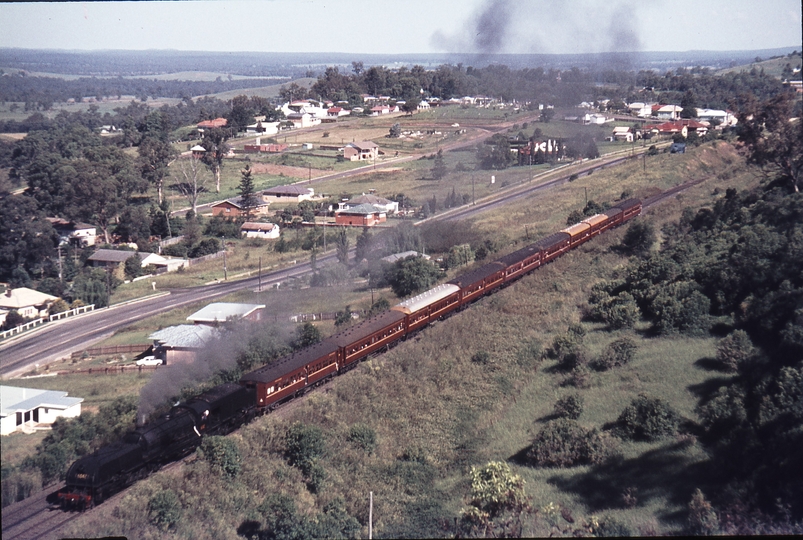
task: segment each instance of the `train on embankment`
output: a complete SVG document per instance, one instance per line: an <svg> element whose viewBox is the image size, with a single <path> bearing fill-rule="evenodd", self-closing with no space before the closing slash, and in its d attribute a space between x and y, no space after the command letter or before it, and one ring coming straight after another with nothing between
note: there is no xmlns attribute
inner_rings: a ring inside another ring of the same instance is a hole
<svg viewBox="0 0 803 540"><path fill-rule="evenodd" d="M238 384L231 383L218 386L182 404L175 406L165 415L126 434L121 441L101 448L73 463L67 472L66 487L58 492L57 499L63 508L87 508L99 503L166 464L188 455L198 447L204 435L221 435L229 433L254 418L352 368L368 356L383 351L433 322L468 306L480 298L507 285L600 234L632 219L642 212L641 199L626 199L607 210L459 276L335 334L315 344L282 357L267 365L242 376Z"/></svg>

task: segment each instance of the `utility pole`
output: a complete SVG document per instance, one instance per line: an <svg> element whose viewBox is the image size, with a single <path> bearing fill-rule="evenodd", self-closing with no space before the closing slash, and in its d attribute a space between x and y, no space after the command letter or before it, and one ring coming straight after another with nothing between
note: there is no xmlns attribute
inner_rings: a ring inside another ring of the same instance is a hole
<svg viewBox="0 0 803 540"><path fill-rule="evenodd" d="M373 495L372 491L370 492L369 493L369 540L372 540L372 521L373 499Z"/></svg>
<svg viewBox="0 0 803 540"><path fill-rule="evenodd" d="M227 280L227 259L226 254L225 237L222 237L224 259L224 263L223 267L224 271L224 280Z"/></svg>
<svg viewBox="0 0 803 540"><path fill-rule="evenodd" d="M262 266L261 255L259 258L258 277L258 292L261 292L261 274Z"/></svg>
<svg viewBox="0 0 803 540"><path fill-rule="evenodd" d="M585 206L589 205L588 204L588 198L587 191L587 187L584 187L585 197Z"/></svg>

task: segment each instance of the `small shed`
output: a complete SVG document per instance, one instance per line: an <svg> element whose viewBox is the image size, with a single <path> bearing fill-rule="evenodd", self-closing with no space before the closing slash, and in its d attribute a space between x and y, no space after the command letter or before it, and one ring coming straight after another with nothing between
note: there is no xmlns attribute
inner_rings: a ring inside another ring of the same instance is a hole
<svg viewBox="0 0 803 540"><path fill-rule="evenodd" d="M278 225L272 223L252 222L245 222L240 226L241 235L247 238L278 239L280 235L280 229Z"/></svg>
<svg viewBox="0 0 803 540"><path fill-rule="evenodd" d="M266 306L262 304L230 303L219 302L210 304L186 318L197 325L217 326L222 322L234 319L243 319L251 321L261 321L263 311Z"/></svg>
<svg viewBox="0 0 803 540"><path fill-rule="evenodd" d="M201 325L178 325L165 328L153 333L149 337L153 342L154 355L163 360L166 365L177 363L192 363L200 351L207 348L219 335L219 331L211 326Z"/></svg>

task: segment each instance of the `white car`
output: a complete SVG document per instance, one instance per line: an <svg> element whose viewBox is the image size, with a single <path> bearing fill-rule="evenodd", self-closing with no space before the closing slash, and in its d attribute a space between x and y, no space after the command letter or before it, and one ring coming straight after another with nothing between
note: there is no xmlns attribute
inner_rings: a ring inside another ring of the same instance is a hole
<svg viewBox="0 0 803 540"><path fill-rule="evenodd" d="M136 361L136 365L141 366L151 366L162 365L163 361L151 355L152 356L146 356Z"/></svg>

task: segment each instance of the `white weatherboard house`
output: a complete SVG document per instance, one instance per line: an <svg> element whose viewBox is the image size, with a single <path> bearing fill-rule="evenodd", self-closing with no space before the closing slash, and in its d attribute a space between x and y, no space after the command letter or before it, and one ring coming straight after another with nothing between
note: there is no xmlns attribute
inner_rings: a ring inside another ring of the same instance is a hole
<svg viewBox="0 0 803 540"><path fill-rule="evenodd" d="M72 418L79 417L81 413L81 405L83 398L66 397L68 392L6 386L0 386L0 403L2 411L0 415L0 435L8 435L16 431L32 433L37 425L52 424L58 417Z"/></svg>

